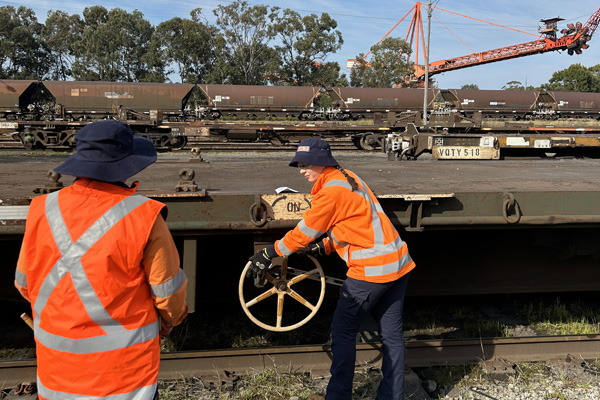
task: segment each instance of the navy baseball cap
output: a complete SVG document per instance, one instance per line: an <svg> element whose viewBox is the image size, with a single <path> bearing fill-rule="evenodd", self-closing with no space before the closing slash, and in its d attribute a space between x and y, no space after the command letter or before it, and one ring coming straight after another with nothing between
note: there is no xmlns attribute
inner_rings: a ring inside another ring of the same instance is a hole
<svg viewBox="0 0 600 400"><path fill-rule="evenodd" d="M139 172L156 161L157 157L156 150L151 141L146 138L134 135L128 124L112 120L104 120L91 123L77 132L75 137L76 147L76 153L72 155L62 164L53 170L58 173L70 175L76 177L85 177L106 182L116 182L123 181Z"/></svg>
<svg viewBox="0 0 600 400"><path fill-rule="evenodd" d="M295 156L288 166L297 167L298 163L304 163L309 165L322 166L337 166L338 162L334 158L331 152L330 145L322 139L316 138L309 138L301 141L299 144Z"/></svg>

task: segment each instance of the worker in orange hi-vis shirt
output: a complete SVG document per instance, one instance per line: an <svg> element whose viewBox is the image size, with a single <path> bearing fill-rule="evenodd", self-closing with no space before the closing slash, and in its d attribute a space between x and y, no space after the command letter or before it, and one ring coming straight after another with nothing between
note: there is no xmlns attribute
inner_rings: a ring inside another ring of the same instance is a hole
<svg viewBox="0 0 600 400"><path fill-rule="evenodd" d="M356 353L356 337L361 321L370 313L375 317L379 325L383 346L383 379L378 388L377 400L402 400L404 390L405 348L402 313L409 274L415 267L406 244L401 238L369 187L353 172L343 169L332 156L329 145L321 139L311 138L300 142L290 166L298 167L307 180L314 184L311 192L313 196L311 208L306 211L297 226L274 244L262 249L250 258L252 273L260 286L272 258L278 256L288 256L300 250L326 255L335 250L348 266L347 278L340 291L340 297L332 322L332 353L331 378L327 387L326 400L351 399Z"/></svg>
<svg viewBox="0 0 600 400"><path fill-rule="evenodd" d="M168 334L174 326L180 324L187 314L186 292L187 278L180 266L179 255L165 221L167 208L164 204L136 194L137 182L130 186L123 182L156 161L156 150L148 139L133 135L129 126L121 122L105 120L87 125L76 134L76 152L54 171L77 177L73 184L59 191L34 198L30 204L25 233L15 275L15 286L32 305L37 359L37 385L39 399L58 400L98 399L147 400L158 399L157 382L160 359L160 337Z"/></svg>

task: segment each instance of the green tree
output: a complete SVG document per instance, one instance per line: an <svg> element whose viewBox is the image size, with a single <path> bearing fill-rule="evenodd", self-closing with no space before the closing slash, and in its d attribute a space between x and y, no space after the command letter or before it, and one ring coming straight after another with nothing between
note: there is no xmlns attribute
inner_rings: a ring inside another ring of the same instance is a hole
<svg viewBox="0 0 600 400"><path fill-rule="evenodd" d="M560 91L585 92L600 92L600 75L599 77L600 66L597 65L588 69L579 63L573 64L566 69L555 72L550 79L548 84L542 86L545 90Z"/></svg>
<svg viewBox="0 0 600 400"><path fill-rule="evenodd" d="M465 84L461 86L461 89L470 90L479 90L479 86L476 84Z"/></svg>
<svg viewBox="0 0 600 400"><path fill-rule="evenodd" d="M281 44L274 47L281 62L275 74L274 81L298 86L324 84L333 86L337 83L339 72L339 63L324 63L329 54L334 53L341 48L343 42L341 33L336 28L338 23L326 13L322 13L319 18L315 13L303 17L296 11L289 9L284 9L282 15L277 17L274 22L273 28L276 33Z"/></svg>
<svg viewBox="0 0 600 400"><path fill-rule="evenodd" d="M216 54L222 46L217 29L203 22L201 9L197 8L190 13L192 19L184 19L177 17L159 24L156 29L153 40L157 45L159 50L164 54L166 62L175 66L175 71L167 71L178 73L181 82L198 83L207 81L210 74L215 69L216 59Z"/></svg>
<svg viewBox="0 0 600 400"><path fill-rule="evenodd" d="M164 73L162 63L156 59L156 54L148 53L154 28L144 17L142 13L136 10L131 13L121 9L115 8L109 11L101 6L85 7L83 12L85 24L81 39L73 45L76 58L72 68L74 78L78 80L123 81L146 81L150 80L159 81L164 80Z"/></svg>
<svg viewBox="0 0 600 400"><path fill-rule="evenodd" d="M63 11L53 11L49 11L42 31L42 35L49 50L49 73L48 78L52 80L67 80L71 75L71 67L74 61L74 54L72 44L80 40L84 28L84 24L79 15L69 15Z"/></svg>
<svg viewBox="0 0 600 400"><path fill-rule="evenodd" d="M406 78L412 74L414 67L407 62L407 58L411 52L410 45L404 40L397 38L388 37L378 44L371 47L371 62L366 62L362 53L356 58L357 62L351 72L351 85L358 87L386 87L401 86L405 87L409 85Z"/></svg>
<svg viewBox="0 0 600 400"><path fill-rule="evenodd" d="M532 86L528 86L526 87L519 81L511 81L506 83L506 85L502 87L502 90L521 91L529 90L533 90L536 89Z"/></svg>
<svg viewBox="0 0 600 400"><path fill-rule="evenodd" d="M226 79L227 83L235 84L260 85L266 83L268 72L273 71L276 58L275 51L268 45L275 35L272 25L279 7L274 7L269 11L268 7L263 5L257 5L250 7L246 1L236 1L226 6L220 5L213 11L217 18L216 23L223 33L226 46L218 62L218 67L227 69L229 75ZM222 71L218 71L216 75L222 75ZM226 68L227 64L234 68Z"/></svg>
<svg viewBox="0 0 600 400"><path fill-rule="evenodd" d="M41 36L43 25L39 23L32 9L21 6L17 9L11 6L1 6L0 11L0 78L7 79L43 79L49 70L48 63L48 50Z"/></svg>

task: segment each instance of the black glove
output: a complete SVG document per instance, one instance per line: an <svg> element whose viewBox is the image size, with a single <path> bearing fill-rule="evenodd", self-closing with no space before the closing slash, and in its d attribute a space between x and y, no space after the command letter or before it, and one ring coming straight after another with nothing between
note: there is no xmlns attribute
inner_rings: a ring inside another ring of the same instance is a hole
<svg viewBox="0 0 600 400"><path fill-rule="evenodd" d="M248 259L251 261L251 266L246 275L246 278L250 278L252 276L257 277L257 276L263 279L269 266L271 265L270 258L267 253L267 249L264 248Z"/></svg>
<svg viewBox="0 0 600 400"><path fill-rule="evenodd" d="M325 250L325 245L323 241L323 240L320 241L311 243L306 247L296 252L299 255L310 254L322 256L326 255Z"/></svg>

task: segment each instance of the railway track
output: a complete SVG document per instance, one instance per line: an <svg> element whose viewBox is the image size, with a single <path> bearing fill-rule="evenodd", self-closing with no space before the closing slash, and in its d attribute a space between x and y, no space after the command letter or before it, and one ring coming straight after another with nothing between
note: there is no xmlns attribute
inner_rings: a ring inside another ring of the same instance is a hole
<svg viewBox="0 0 600 400"><path fill-rule="evenodd" d="M268 142L233 142L221 140L211 140L190 138L187 145L183 148L174 150L166 149L158 149L160 151L186 152L195 149L202 151L244 152L249 151L274 152L296 151L297 141L286 143L276 144ZM33 151L24 147L21 143L12 139L11 137L4 135L0 135L0 151L7 151L28 152ZM330 142L333 150L338 151L359 151L350 139L338 139ZM71 151L66 147L58 147L56 148L48 148L47 151ZM45 151L43 150L33 150L34 151Z"/></svg>
<svg viewBox="0 0 600 400"><path fill-rule="evenodd" d="M489 368L497 370L510 369L514 363L523 362L582 360L596 359L600 357L600 335L573 335L571 336L554 336L448 340L416 340L407 342L407 367L413 368L484 363ZM326 375L331 362L331 350L329 345L310 345L306 346L232 349L167 353L162 354L159 380L173 380L191 376L202 377L205 381L221 382L249 371L262 371L268 369L289 370L309 373L314 377ZM35 381L36 363L34 359L0 362L0 381L6 387L29 381ZM379 366L381 359L381 343L364 343L357 345L357 364Z"/></svg>

